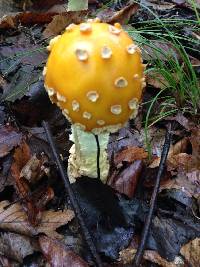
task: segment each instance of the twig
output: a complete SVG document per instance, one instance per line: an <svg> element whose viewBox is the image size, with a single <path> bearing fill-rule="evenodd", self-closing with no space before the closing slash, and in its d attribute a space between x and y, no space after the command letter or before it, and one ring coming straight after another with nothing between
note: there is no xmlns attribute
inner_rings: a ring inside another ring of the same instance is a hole
<svg viewBox="0 0 200 267"><path fill-rule="evenodd" d="M100 147L98 135L94 134L97 146L97 177L100 181L101 176L99 175L101 175L100 170Z"/></svg>
<svg viewBox="0 0 200 267"><path fill-rule="evenodd" d="M155 207L156 203L157 196L159 189L161 177L164 169L167 157L169 151L172 133L171 132L172 127L170 122L167 132L166 131L165 141L162 152L159 167L153 192L150 203L150 207L149 212L147 216L144 228L142 234L141 241L137 250L136 254L134 258L133 267L139 267L142 259L146 244L152 220Z"/></svg>
<svg viewBox="0 0 200 267"><path fill-rule="evenodd" d="M43 121L42 125L44 128L51 148L57 165L63 181L65 189L66 190L68 194L73 208L80 225L82 233L83 236L90 251L92 257L97 267L102 267L103 265L97 251L91 236L83 218L79 204L77 200L74 192L70 184L68 176L66 171L61 160L56 148L49 126L47 122Z"/></svg>

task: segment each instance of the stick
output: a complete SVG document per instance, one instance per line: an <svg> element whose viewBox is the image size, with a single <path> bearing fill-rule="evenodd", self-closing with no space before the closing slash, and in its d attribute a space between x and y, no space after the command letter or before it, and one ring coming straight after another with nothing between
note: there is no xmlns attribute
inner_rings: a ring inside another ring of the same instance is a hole
<svg viewBox="0 0 200 267"><path fill-rule="evenodd" d="M61 160L56 148L49 126L47 122L43 121L42 124L46 133L50 146L52 150L53 154L54 157L63 181L65 189L68 194L73 208L80 225L82 233L83 236L90 251L92 257L97 267L102 267L103 265L97 251L91 236L83 218L79 204L75 196L75 194L72 188L66 171Z"/></svg>
<svg viewBox="0 0 200 267"><path fill-rule="evenodd" d="M161 177L164 169L167 157L169 151L172 133L171 132L171 122L169 125L169 128L166 133L164 146L162 151L161 158L155 184L153 192L150 203L150 207L149 212L147 216L146 221L142 234L141 241L137 250L136 254L134 258L133 267L139 267L142 259L146 244L153 216L156 202L157 196L159 189Z"/></svg>
<svg viewBox="0 0 200 267"><path fill-rule="evenodd" d="M97 177L100 181L101 176L99 175L101 175L100 170L100 147L98 135L94 134L97 146Z"/></svg>

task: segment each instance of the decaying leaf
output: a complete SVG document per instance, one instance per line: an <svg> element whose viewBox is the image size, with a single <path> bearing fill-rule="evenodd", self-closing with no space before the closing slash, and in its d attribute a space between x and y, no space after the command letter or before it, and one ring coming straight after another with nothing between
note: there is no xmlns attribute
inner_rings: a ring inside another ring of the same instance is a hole
<svg viewBox="0 0 200 267"><path fill-rule="evenodd" d="M22 139L22 133L19 132L11 126L7 125L8 126L1 126L0 129L0 158L5 156L15 147L20 144L20 143Z"/></svg>
<svg viewBox="0 0 200 267"><path fill-rule="evenodd" d="M68 248L62 243L54 239L50 238L46 236L39 236L39 241L41 249L47 260L50 264L53 267L61 266L64 267L89 267L89 266L83 259Z"/></svg>
<svg viewBox="0 0 200 267"><path fill-rule="evenodd" d="M126 6L119 11L115 12L110 11L110 12L107 13L106 10L104 10L100 13L97 14L97 15L101 20L106 22L109 23L113 23L117 22L122 24L126 24L129 20L132 15L136 14L139 8L139 4L135 3L133 3Z"/></svg>
<svg viewBox="0 0 200 267"><path fill-rule="evenodd" d="M41 218L41 212L46 204L53 198L54 194L53 189L49 187L46 188L41 191L39 187L36 192L31 192L31 184L37 182L45 173L45 168L42 168L43 164L47 159L46 155L41 156L39 161L35 156L31 157L31 152L29 146L24 142L21 146L16 149L14 155L14 160L11 167L11 174L15 180L15 184L20 198L23 199L23 203L28 216L29 221L34 225L38 224ZM41 192L44 194L41 196Z"/></svg>
<svg viewBox="0 0 200 267"><path fill-rule="evenodd" d="M62 211L52 211L54 210L43 211L41 214L41 221L39 225L34 227L28 222L27 216L22 207L17 203L10 206L8 201L2 201L0 204L0 229L6 230L20 234L30 236L34 236L40 233L44 233L49 236L55 238L61 238L61 235L56 232L56 229L61 226L66 224L74 218L74 211L65 209Z"/></svg>
<svg viewBox="0 0 200 267"><path fill-rule="evenodd" d="M157 264L162 267L184 267L184 262L182 258L178 256L173 260L175 261L170 262L163 258L158 254L158 252L151 250L145 250L143 257L144 259ZM125 264L133 262L134 257L136 252L136 249L132 248L128 248L128 249L123 250L120 252L120 256L119 261Z"/></svg>
<svg viewBox="0 0 200 267"><path fill-rule="evenodd" d="M1 266L6 267L19 267L19 263L16 262L2 255L0 255L0 262Z"/></svg>
<svg viewBox="0 0 200 267"><path fill-rule="evenodd" d="M120 165L124 162L126 162L130 163L135 161L136 160L142 160L147 158L148 154L144 149L139 147L130 146L125 148L122 151L115 155L114 162L116 166Z"/></svg>
<svg viewBox="0 0 200 267"><path fill-rule="evenodd" d="M200 238L197 238L193 240L184 245L181 249L181 253L187 261L191 267L195 267L199 265L200 261Z"/></svg>
<svg viewBox="0 0 200 267"><path fill-rule="evenodd" d="M43 33L44 37L47 38L52 37L59 34L71 23L79 23L83 20L87 13L87 11L70 11L68 12L67 12L54 16L53 20L49 23Z"/></svg>
<svg viewBox="0 0 200 267"><path fill-rule="evenodd" d="M12 259L18 262L22 263L24 258L28 255L32 254L36 250L38 250L38 248L36 244L36 242L29 237L22 235L9 232L11 233L1 233L0 238L0 254Z"/></svg>
<svg viewBox="0 0 200 267"><path fill-rule="evenodd" d="M48 169L44 167L43 163L47 162L47 157L43 154L39 160L36 155L35 153L25 165L22 169L20 173L20 178L24 178L31 183L34 183L38 181L42 176L48 172Z"/></svg>
<svg viewBox="0 0 200 267"><path fill-rule="evenodd" d="M128 196L130 198L132 198L135 192L138 180L140 177L143 165L142 160L135 160L134 162L121 171L120 170L114 171L112 175L109 178L107 184L122 194L124 194Z"/></svg>

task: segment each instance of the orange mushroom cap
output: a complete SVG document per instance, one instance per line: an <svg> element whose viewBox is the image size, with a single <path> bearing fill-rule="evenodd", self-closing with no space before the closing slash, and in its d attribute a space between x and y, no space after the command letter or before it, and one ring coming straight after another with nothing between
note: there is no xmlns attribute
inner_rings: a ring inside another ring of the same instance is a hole
<svg viewBox="0 0 200 267"><path fill-rule="evenodd" d="M138 104L141 98L142 90L145 85L144 70L144 64L142 64L141 52L138 47L117 22L114 26L105 23L101 23L97 20L90 20L79 25L72 24L67 27L65 32L51 40L48 49L51 51L45 69L44 67L45 87L51 100L55 103L63 110L63 114L74 124L81 126L83 130L96 132L117 130L123 126L128 120L137 114Z"/></svg>

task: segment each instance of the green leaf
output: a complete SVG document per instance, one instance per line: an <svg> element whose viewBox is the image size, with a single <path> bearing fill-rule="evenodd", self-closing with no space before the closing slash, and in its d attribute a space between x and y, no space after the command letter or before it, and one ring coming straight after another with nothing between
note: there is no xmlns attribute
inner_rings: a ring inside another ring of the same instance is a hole
<svg viewBox="0 0 200 267"><path fill-rule="evenodd" d="M69 0L68 3L68 11L74 11L87 10L88 8L88 0Z"/></svg>

